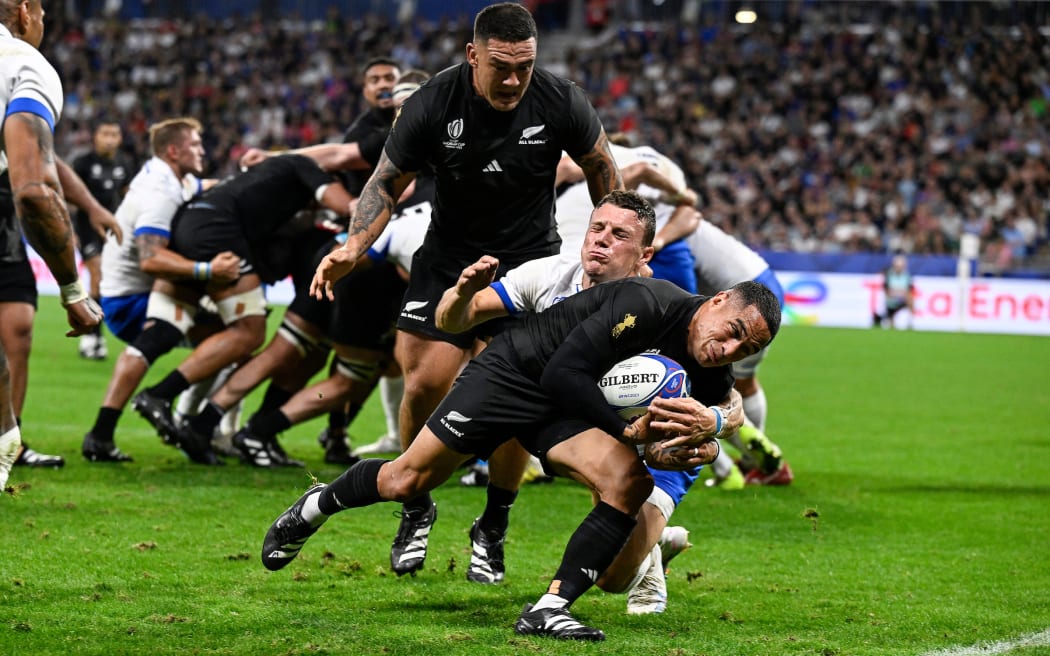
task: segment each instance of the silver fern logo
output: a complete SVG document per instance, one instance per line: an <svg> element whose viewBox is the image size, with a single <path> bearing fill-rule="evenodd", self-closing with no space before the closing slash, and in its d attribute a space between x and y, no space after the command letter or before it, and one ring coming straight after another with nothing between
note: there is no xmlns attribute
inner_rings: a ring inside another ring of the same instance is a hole
<svg viewBox="0 0 1050 656"><path fill-rule="evenodd" d="M547 138L532 138L543 132L545 128L545 124L534 126L524 128L518 143L520 145L541 145L547 142Z"/></svg>

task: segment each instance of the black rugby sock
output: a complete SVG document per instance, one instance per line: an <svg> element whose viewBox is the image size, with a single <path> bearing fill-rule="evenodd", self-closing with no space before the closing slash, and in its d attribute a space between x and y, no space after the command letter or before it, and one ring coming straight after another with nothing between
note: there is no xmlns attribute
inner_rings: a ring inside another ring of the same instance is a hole
<svg viewBox="0 0 1050 656"><path fill-rule="evenodd" d="M365 459L354 464L321 492L318 501L318 509L328 516L345 509L370 505L382 501L378 491L378 477L381 466L388 461L381 459Z"/></svg>
<svg viewBox="0 0 1050 656"><path fill-rule="evenodd" d="M146 390L150 394L156 397L170 401L188 388L190 384L183 375L176 369L169 374L160 382Z"/></svg>
<svg viewBox="0 0 1050 656"><path fill-rule="evenodd" d="M479 527L486 532L496 532L505 533L509 523L509 513L517 496L518 492L509 490L495 486L490 483L487 487L487 502L484 511L479 520Z"/></svg>
<svg viewBox="0 0 1050 656"><path fill-rule="evenodd" d="M251 417L246 427L247 431L259 437L267 440L273 438L278 434L291 427L291 422L288 418L282 411L278 409L265 414L257 413Z"/></svg>
<svg viewBox="0 0 1050 656"><path fill-rule="evenodd" d="M198 434L210 437L220 422L226 411L213 402L208 401L198 415L190 419L189 424L191 428Z"/></svg>
<svg viewBox="0 0 1050 656"><path fill-rule="evenodd" d="M112 442L117 422L123 411L115 408L100 407L95 423L90 431L98 441Z"/></svg>
<svg viewBox="0 0 1050 656"><path fill-rule="evenodd" d="M294 392L290 392L271 382L264 393L264 397L256 414L262 414L279 408L294 396Z"/></svg>
<svg viewBox="0 0 1050 656"><path fill-rule="evenodd" d="M433 505L433 501L431 495L427 492L403 504L403 511L414 515L423 513Z"/></svg>
<svg viewBox="0 0 1050 656"><path fill-rule="evenodd" d="M567 600L569 606L593 585L597 579L611 564L626 542L636 523L636 519L603 502L599 502L580 525L569 540L561 563L547 592Z"/></svg>

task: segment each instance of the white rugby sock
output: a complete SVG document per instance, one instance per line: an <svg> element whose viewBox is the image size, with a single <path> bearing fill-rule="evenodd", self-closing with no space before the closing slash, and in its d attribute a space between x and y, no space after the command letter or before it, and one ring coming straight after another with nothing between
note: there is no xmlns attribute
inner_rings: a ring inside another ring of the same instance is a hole
<svg viewBox="0 0 1050 656"><path fill-rule="evenodd" d="M727 477L731 471L734 464L733 459L727 454L725 449L721 449L719 454L715 461L711 465L712 470L716 476L720 479Z"/></svg>
<svg viewBox="0 0 1050 656"><path fill-rule="evenodd" d="M0 436L0 494L5 489L11 469L16 459L21 445L20 430L17 425Z"/></svg>
<svg viewBox="0 0 1050 656"><path fill-rule="evenodd" d="M542 596L532 608L533 611L549 608L563 608L568 606L568 600L565 599L559 596L547 593Z"/></svg>
<svg viewBox="0 0 1050 656"><path fill-rule="evenodd" d="M404 391L404 380L403 376L392 377L384 376L380 379L379 387L387 428L387 434L395 437L399 437L399 415L401 402Z"/></svg>
<svg viewBox="0 0 1050 656"><path fill-rule="evenodd" d="M767 401L764 389L759 386L758 391L754 394L749 396L743 397L743 409L745 414L758 429L765 432L765 428L767 411Z"/></svg>

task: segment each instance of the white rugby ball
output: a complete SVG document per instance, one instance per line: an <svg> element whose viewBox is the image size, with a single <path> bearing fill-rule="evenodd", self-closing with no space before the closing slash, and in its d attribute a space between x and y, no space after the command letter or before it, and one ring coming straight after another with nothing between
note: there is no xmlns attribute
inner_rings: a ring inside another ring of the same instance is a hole
<svg viewBox="0 0 1050 656"><path fill-rule="evenodd" d="M688 396L690 392L690 382L684 369L675 360L656 354L644 353L626 359L615 365L599 379L598 384L609 406L616 410L621 417L628 421L632 421L646 412L651 401L656 398L671 398Z"/></svg>

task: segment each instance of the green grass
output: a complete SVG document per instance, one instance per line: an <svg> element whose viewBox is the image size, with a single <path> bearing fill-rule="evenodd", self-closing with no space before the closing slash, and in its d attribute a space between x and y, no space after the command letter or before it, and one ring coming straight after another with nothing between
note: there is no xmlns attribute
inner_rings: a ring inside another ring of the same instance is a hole
<svg viewBox="0 0 1050 656"><path fill-rule="evenodd" d="M89 465L78 456L81 436L91 423L113 364L80 361L74 341L62 338L58 305L44 298L36 335L23 433L39 451L63 453L69 462L62 471L14 470L15 495L0 496L0 654L572 654L742 655L746 654L907 655L1023 636L1050 628L1050 384L1050 339L1029 337L785 328L760 374L770 399L770 434L783 446L797 476L794 486L727 493L697 487L672 519L689 528L695 547L675 560L669 578L670 606L662 616L627 617L624 598L592 590L573 606L578 617L604 629L610 638L600 646L517 637L511 628L522 605L538 597L557 566L565 541L589 508L589 494L567 481L524 488L512 516L506 584L492 588L468 584L463 576L470 549L466 530L483 505L483 492L450 484L435 492L440 508L426 569L415 578L399 579L388 570L388 548L397 524L390 503L346 512L328 523L287 570L269 574L258 562L261 539L273 518L298 497L312 476L332 480L342 469L324 464L315 440L321 421L292 429L282 439L290 452L308 461L308 470L261 471L235 464L222 468L191 466L130 410L120 421L117 442L137 460L127 466ZM373 402L351 431L361 443L382 433L381 414ZM152 370L151 381L178 362L170 357ZM1046 646L1010 651L1027 656L1050 653Z"/></svg>

